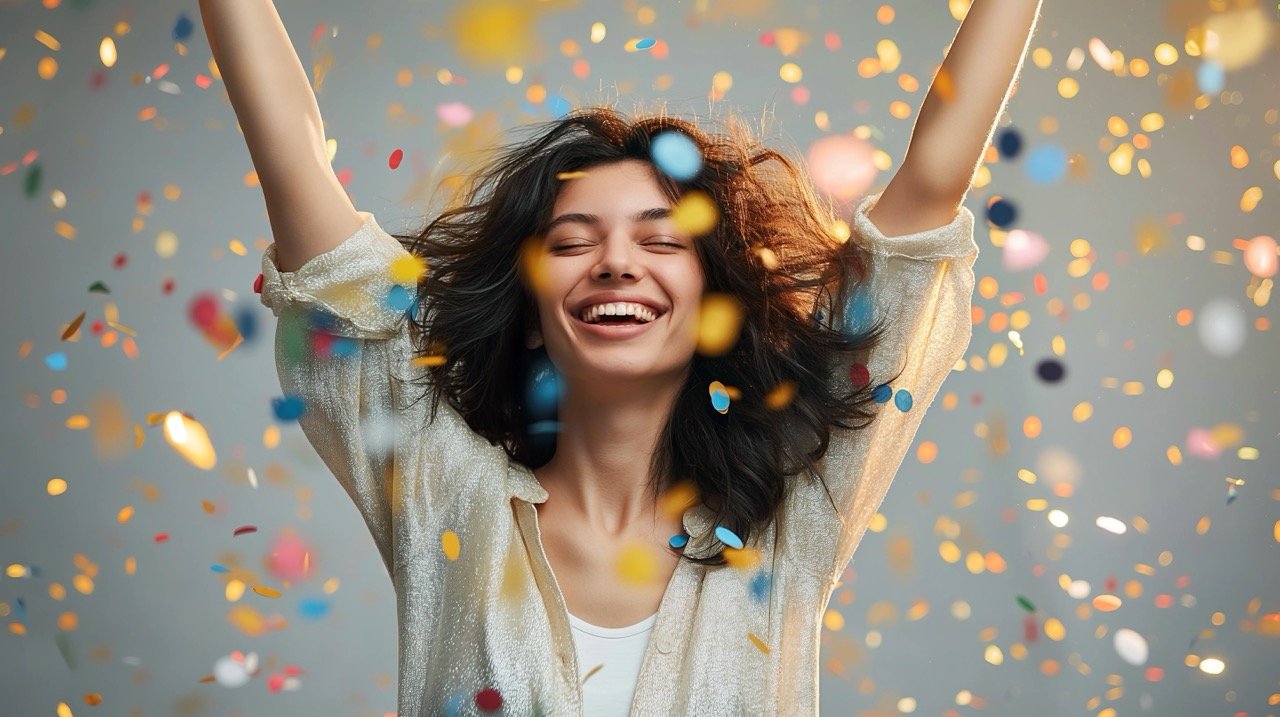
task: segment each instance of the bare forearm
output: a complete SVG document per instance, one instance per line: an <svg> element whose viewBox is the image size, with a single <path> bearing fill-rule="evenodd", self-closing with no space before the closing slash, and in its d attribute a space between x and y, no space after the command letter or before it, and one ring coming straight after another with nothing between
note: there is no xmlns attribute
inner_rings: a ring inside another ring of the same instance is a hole
<svg viewBox="0 0 1280 717"><path fill-rule="evenodd" d="M967 192L1018 77L1039 15L1041 0L974 0L921 107L903 165L916 164L914 175L931 183L930 191L960 201Z"/></svg>
<svg viewBox="0 0 1280 717"><path fill-rule="evenodd" d="M201 14L212 52L264 188L284 166L301 158L325 162L324 135L319 108L305 71L271 0L198 0Z"/></svg>

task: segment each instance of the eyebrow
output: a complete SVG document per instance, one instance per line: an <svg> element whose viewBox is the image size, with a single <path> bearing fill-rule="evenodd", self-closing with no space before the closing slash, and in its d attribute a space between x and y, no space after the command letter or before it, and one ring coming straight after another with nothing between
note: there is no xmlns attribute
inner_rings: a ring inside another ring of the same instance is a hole
<svg viewBox="0 0 1280 717"><path fill-rule="evenodd" d="M544 230L544 234L548 234L560 225L568 223L580 223L592 225L598 224L602 221L598 215L579 213L568 213L559 216L552 220ZM664 219L671 216L671 208L651 208L633 214L629 219L634 223Z"/></svg>

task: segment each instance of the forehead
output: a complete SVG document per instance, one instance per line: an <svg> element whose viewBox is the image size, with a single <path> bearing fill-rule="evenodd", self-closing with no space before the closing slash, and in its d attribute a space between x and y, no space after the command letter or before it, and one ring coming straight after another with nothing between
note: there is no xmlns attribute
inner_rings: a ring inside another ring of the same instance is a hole
<svg viewBox="0 0 1280 717"><path fill-rule="evenodd" d="M594 214L628 214L655 206L668 207L672 204L662 189L652 165L639 160L624 160L617 162L594 166L564 180L556 198L553 216L565 212L588 212Z"/></svg>

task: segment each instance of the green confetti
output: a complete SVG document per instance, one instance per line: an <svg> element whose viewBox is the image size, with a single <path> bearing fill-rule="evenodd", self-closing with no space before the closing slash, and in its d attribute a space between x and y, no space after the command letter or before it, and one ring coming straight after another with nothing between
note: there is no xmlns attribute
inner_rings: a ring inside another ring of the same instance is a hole
<svg viewBox="0 0 1280 717"><path fill-rule="evenodd" d="M41 165L37 163L31 165L28 169L24 179L23 186L25 195L29 198L34 197L38 191L41 179L42 171Z"/></svg>
<svg viewBox="0 0 1280 717"><path fill-rule="evenodd" d="M76 670L78 663L69 640L63 632L55 636L55 641L63 659L70 670Z"/></svg>
<svg viewBox="0 0 1280 717"><path fill-rule="evenodd" d="M1035 606L1026 598L1021 595L1017 596L1017 601L1023 608L1029 612L1035 612L1036 610Z"/></svg>
<svg viewBox="0 0 1280 717"><path fill-rule="evenodd" d="M100 281L96 281L87 289L91 293L101 293L108 294L111 292L104 282Z"/></svg>

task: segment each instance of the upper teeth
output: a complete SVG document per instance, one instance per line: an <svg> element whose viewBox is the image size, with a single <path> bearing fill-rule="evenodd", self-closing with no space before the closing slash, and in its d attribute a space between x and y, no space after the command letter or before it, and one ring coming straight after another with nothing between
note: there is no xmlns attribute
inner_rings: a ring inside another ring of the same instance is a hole
<svg viewBox="0 0 1280 717"><path fill-rule="evenodd" d="M639 304L627 302L616 302L593 305L588 307L582 311L581 316L582 320L591 323L597 322L600 316L605 315L618 316L622 315L633 316L644 324L656 319L656 314L648 308Z"/></svg>

